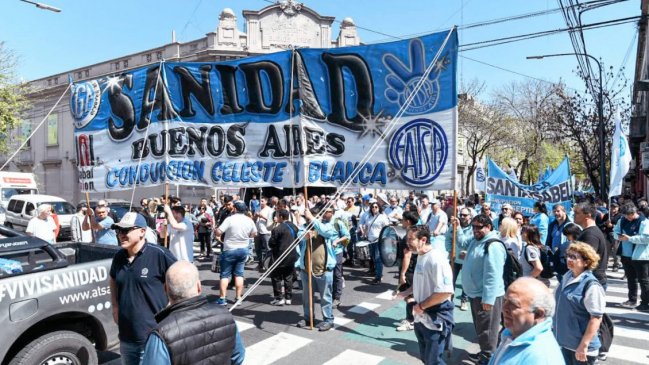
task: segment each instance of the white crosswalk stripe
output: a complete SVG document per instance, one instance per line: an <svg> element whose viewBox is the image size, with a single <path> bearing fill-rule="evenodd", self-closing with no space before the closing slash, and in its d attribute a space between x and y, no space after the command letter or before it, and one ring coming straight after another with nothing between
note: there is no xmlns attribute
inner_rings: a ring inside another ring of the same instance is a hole
<svg viewBox="0 0 649 365"><path fill-rule="evenodd" d="M313 340L283 332L278 333L278 334L247 347L244 365L269 365L289 355L295 351L307 345Z"/></svg>
<svg viewBox="0 0 649 365"><path fill-rule="evenodd" d="M373 355L368 354L361 352L353 350L345 350L345 351L326 362L322 365L348 365L352 364L373 365L377 365L384 360L384 357Z"/></svg>

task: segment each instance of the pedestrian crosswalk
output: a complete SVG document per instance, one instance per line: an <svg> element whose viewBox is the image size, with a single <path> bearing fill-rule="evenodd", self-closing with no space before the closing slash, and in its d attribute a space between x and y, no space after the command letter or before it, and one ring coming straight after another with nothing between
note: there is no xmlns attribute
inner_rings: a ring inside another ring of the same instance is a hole
<svg viewBox="0 0 649 365"><path fill-rule="evenodd" d="M364 301L336 313L334 322L335 330L324 334L313 331L300 330L290 325L278 332L267 332L246 343L246 364L282 364L305 363L305 355L309 364L341 365L360 364L418 364L417 352L410 352L408 357L400 357L397 362L393 358L394 350L390 347L380 350L371 340L359 345L350 343L359 337L374 337L380 340L379 335L388 343L398 342L394 329L394 321L387 321L383 315L387 312L394 312L400 301L392 301L393 290L387 290L366 298ZM619 306L627 299L626 282L617 278L612 278L607 289L607 311L616 324L614 341L605 364L612 365L636 365L649 363L649 313L639 312ZM241 332L249 331L256 327L245 318L236 320ZM377 323L381 323L382 318L384 327L373 333L367 333L364 329ZM342 339L341 332L346 333L344 345L329 346L333 338ZM417 343L413 331L405 334ZM552 290L556 290L558 283L554 279L551 284ZM468 313L458 311L458 318L461 312L467 319ZM455 335L458 339L457 344L464 340ZM469 364L466 360L456 363ZM401 349L398 345L395 349Z"/></svg>

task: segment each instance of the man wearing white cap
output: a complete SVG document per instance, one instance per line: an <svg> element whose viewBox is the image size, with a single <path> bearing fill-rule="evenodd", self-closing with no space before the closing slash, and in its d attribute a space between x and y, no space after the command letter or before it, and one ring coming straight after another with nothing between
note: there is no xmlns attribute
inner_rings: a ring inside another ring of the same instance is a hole
<svg viewBox="0 0 649 365"><path fill-rule="evenodd" d="M143 355L145 344L149 334L157 325L154 315L167 306L168 300L164 290L165 276L168 269L176 260L172 253L166 249L158 245L147 243L145 239L145 234L147 225L146 220L141 214L130 212L125 214L119 223L113 224L111 228L115 230L120 245L122 249L115 254L110 271L110 288L113 319L118 324L121 357L123 365L139 364Z"/></svg>
<svg viewBox="0 0 649 365"><path fill-rule="evenodd" d="M493 220L493 224L494 230L498 230L499 228L500 223L503 219L508 217L511 218L514 212L514 211L511 205L507 203L501 205L501 213L499 214L497 219Z"/></svg>

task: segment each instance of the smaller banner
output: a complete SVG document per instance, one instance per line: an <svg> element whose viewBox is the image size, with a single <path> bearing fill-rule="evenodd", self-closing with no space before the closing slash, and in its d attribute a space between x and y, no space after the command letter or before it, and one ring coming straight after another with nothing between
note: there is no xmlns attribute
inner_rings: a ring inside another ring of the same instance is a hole
<svg viewBox="0 0 649 365"><path fill-rule="evenodd" d="M488 159L488 174L486 182L486 201L492 203L492 211L499 211L502 204L509 203L516 211L520 211L525 215L529 215L533 214L533 206L536 201L544 202L550 212L555 204L562 204L569 212L572 206L572 194L570 168L567 156L556 169L545 179L534 185L525 185L516 181L508 174L495 164L492 160Z"/></svg>
<svg viewBox="0 0 649 365"><path fill-rule="evenodd" d="M615 121L616 125L612 143L611 162L610 167L611 169L610 174L609 197L621 195L625 176L628 172L631 160L631 155L627 139L622 130L619 116L617 116Z"/></svg>
<svg viewBox="0 0 649 365"><path fill-rule="evenodd" d="M475 173L474 174L474 184L476 192L484 192L486 189L486 173L484 167L484 159L480 159L478 162Z"/></svg>

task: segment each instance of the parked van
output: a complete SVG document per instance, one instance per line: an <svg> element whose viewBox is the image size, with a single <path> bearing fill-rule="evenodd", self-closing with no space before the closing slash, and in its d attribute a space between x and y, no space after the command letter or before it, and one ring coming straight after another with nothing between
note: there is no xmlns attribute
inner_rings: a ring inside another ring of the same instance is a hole
<svg viewBox="0 0 649 365"><path fill-rule="evenodd" d="M10 198L15 195L24 194L39 194L34 174L30 173L14 172L0 171L0 203L5 209L8 205Z"/></svg>
<svg viewBox="0 0 649 365"><path fill-rule="evenodd" d="M49 204L53 206L58 217L61 228L57 240L58 242L65 241L69 241L71 237L70 222L72 217L75 213L75 207L63 199L59 197L47 195L33 194L35 195L15 195L10 198L8 205L5 220L5 226L12 228L18 231L25 231L28 224L29 220L37 215L37 207L43 204Z"/></svg>

